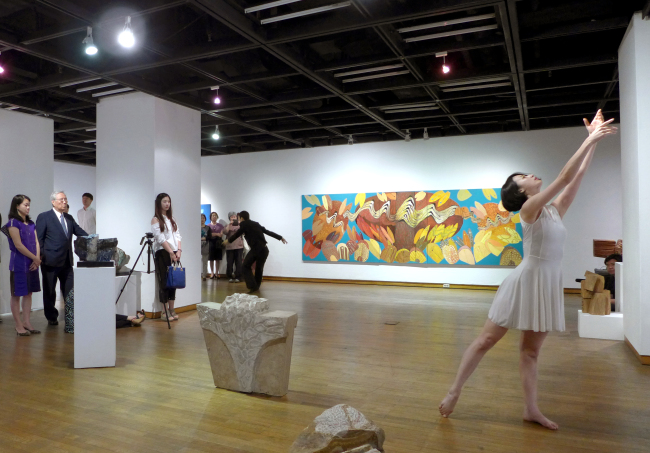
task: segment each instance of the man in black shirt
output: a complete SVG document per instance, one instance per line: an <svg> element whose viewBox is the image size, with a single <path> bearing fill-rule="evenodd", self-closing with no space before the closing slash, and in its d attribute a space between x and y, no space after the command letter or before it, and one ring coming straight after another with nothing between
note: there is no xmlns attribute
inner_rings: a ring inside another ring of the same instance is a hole
<svg viewBox="0 0 650 453"><path fill-rule="evenodd" d="M287 244L287 241L281 236L273 232L267 230L258 223L250 220L250 216L247 211L243 211L237 214L240 226L239 230L224 242L224 245L234 241L241 236L244 235L250 249L245 258L243 264L243 276L250 292L254 292L258 290L262 282L264 265L268 257L269 251L267 247L267 242L264 235L268 235ZM256 263L255 275L253 277L252 268L253 263Z"/></svg>

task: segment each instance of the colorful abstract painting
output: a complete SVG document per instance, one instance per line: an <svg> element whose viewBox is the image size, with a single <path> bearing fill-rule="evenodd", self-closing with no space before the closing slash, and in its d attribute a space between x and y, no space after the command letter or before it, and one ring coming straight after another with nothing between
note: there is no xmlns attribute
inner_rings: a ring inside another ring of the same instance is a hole
<svg viewBox="0 0 650 453"><path fill-rule="evenodd" d="M303 261L315 261L381 263L408 263L454 265L514 266L520 263L523 255L522 230L518 215L504 209L499 197L500 189L463 189L450 191L436 191L306 195L302 197Z"/></svg>

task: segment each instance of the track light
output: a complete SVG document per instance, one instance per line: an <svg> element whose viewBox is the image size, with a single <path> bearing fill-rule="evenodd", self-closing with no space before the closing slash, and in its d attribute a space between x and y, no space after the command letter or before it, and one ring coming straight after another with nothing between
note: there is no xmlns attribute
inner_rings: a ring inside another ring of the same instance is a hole
<svg viewBox="0 0 650 453"><path fill-rule="evenodd" d="M214 101L215 104L220 104L221 102L221 98L220 100L218 89L219 91L219 86L215 86L217 87L212 87L213 91L214 90L216 89L217 93L215 98Z"/></svg>
<svg viewBox="0 0 650 453"><path fill-rule="evenodd" d="M2 65L0 65L0 74L4 73L5 70L4 69ZM1 55L1 51L0 53Z"/></svg>
<svg viewBox="0 0 650 453"><path fill-rule="evenodd" d="M92 31L92 27L87 27L87 34L86 38L81 42L86 45L85 49L85 53L89 55L95 55L98 51L97 47L95 46L93 42Z"/></svg>
<svg viewBox="0 0 650 453"><path fill-rule="evenodd" d="M215 127L215 131L212 135L212 138L215 140L219 140L220 138L219 130L219 126L218 125Z"/></svg>
<svg viewBox="0 0 650 453"><path fill-rule="evenodd" d="M131 28L131 17L127 16L124 27L123 31L118 35L118 40L119 44L126 48L130 48L134 46L135 42L135 38Z"/></svg>
<svg viewBox="0 0 650 453"><path fill-rule="evenodd" d="M446 65L446 59L447 53L446 51L444 52L440 52L436 53L436 57L442 57L443 59L442 72L446 74L450 72L450 67Z"/></svg>
<svg viewBox="0 0 650 453"><path fill-rule="evenodd" d="M261 20L262 25L275 22L309 15L334 10L336 9L350 6L353 3L350 1L343 2L315 8L278 16L276 16Z"/></svg>
<svg viewBox="0 0 650 453"><path fill-rule="evenodd" d="M429 136L427 128L424 128L423 137L424 140L428 140L429 138Z"/></svg>
<svg viewBox="0 0 650 453"><path fill-rule="evenodd" d="M406 142L410 142L411 140L411 134L409 130L407 128L406 133L405 140Z"/></svg>
<svg viewBox="0 0 650 453"><path fill-rule="evenodd" d="M348 141L348 145L353 145L354 143L352 135L349 135Z"/></svg>

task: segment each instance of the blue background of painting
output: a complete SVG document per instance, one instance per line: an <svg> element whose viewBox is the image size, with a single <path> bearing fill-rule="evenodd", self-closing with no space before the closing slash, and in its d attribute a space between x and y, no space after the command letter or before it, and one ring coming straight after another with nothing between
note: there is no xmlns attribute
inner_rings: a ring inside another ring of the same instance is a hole
<svg viewBox="0 0 650 453"><path fill-rule="evenodd" d="M459 190L454 190L450 191L450 198L457 202L460 206L469 208L474 207L477 200L480 204L493 203L499 204L500 200L500 188L494 190L498 197L488 200L483 193L483 189L468 189L472 196L463 201L459 201L457 197ZM464 219L462 228L457 231L452 239L462 238L463 231L471 231L474 239L479 232L477 225L469 219ZM302 206L301 210L310 207L314 213L308 218L302 220L302 231L311 230L316 206L309 203L303 194L301 198L302 202ZM355 213L357 206L353 204L357 193L350 194L328 194L333 201L338 201L342 202L347 198L347 204L353 203L351 211ZM500 257L490 254L475 265L480 266L496 266L500 265ZM302 252L302 257L303 261L312 261L329 262L321 252L313 260ZM427 260L425 264L451 265L444 258L439 264L429 257L425 249L424 254ZM401 264L399 263L388 263L375 257L371 252L366 263ZM364 239L369 239L359 228L355 222L350 221L347 227L355 227L357 232L362 234ZM523 258L523 241L516 244L508 244L518 250ZM345 243L350 240L349 235L345 232L343 238L336 244ZM523 238L522 228L520 223L515 223L517 233ZM366 193L367 199L375 196L376 192ZM322 198L324 194L316 194L322 206ZM428 190L424 192L431 194L435 194L438 190ZM351 255L350 261L341 260L337 263L343 263L354 261ZM455 265L470 265L459 260ZM302 236L302 242L303 248L306 241ZM406 264L419 264L411 262ZM379 246L383 249L381 242Z"/></svg>

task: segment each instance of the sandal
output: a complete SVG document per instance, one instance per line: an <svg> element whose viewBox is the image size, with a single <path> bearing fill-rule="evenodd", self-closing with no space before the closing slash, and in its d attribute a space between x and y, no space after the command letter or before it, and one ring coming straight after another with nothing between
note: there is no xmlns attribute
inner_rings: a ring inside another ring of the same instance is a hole
<svg viewBox="0 0 650 453"><path fill-rule="evenodd" d="M25 327L26 330L31 334L40 334L41 332L40 330L34 329L30 329Z"/></svg>
<svg viewBox="0 0 650 453"><path fill-rule="evenodd" d="M172 310L171 313L172 317L174 321L178 321L179 319L179 315L174 311L176 310Z"/></svg>
<svg viewBox="0 0 650 453"><path fill-rule="evenodd" d="M131 320L131 322L132 326L137 327L141 326L141 323L145 321L146 317L144 314L144 309L140 311L136 312L136 318Z"/></svg>
<svg viewBox="0 0 650 453"><path fill-rule="evenodd" d="M21 333L16 330L17 335L20 336L30 336L31 334L27 329L26 331Z"/></svg>

